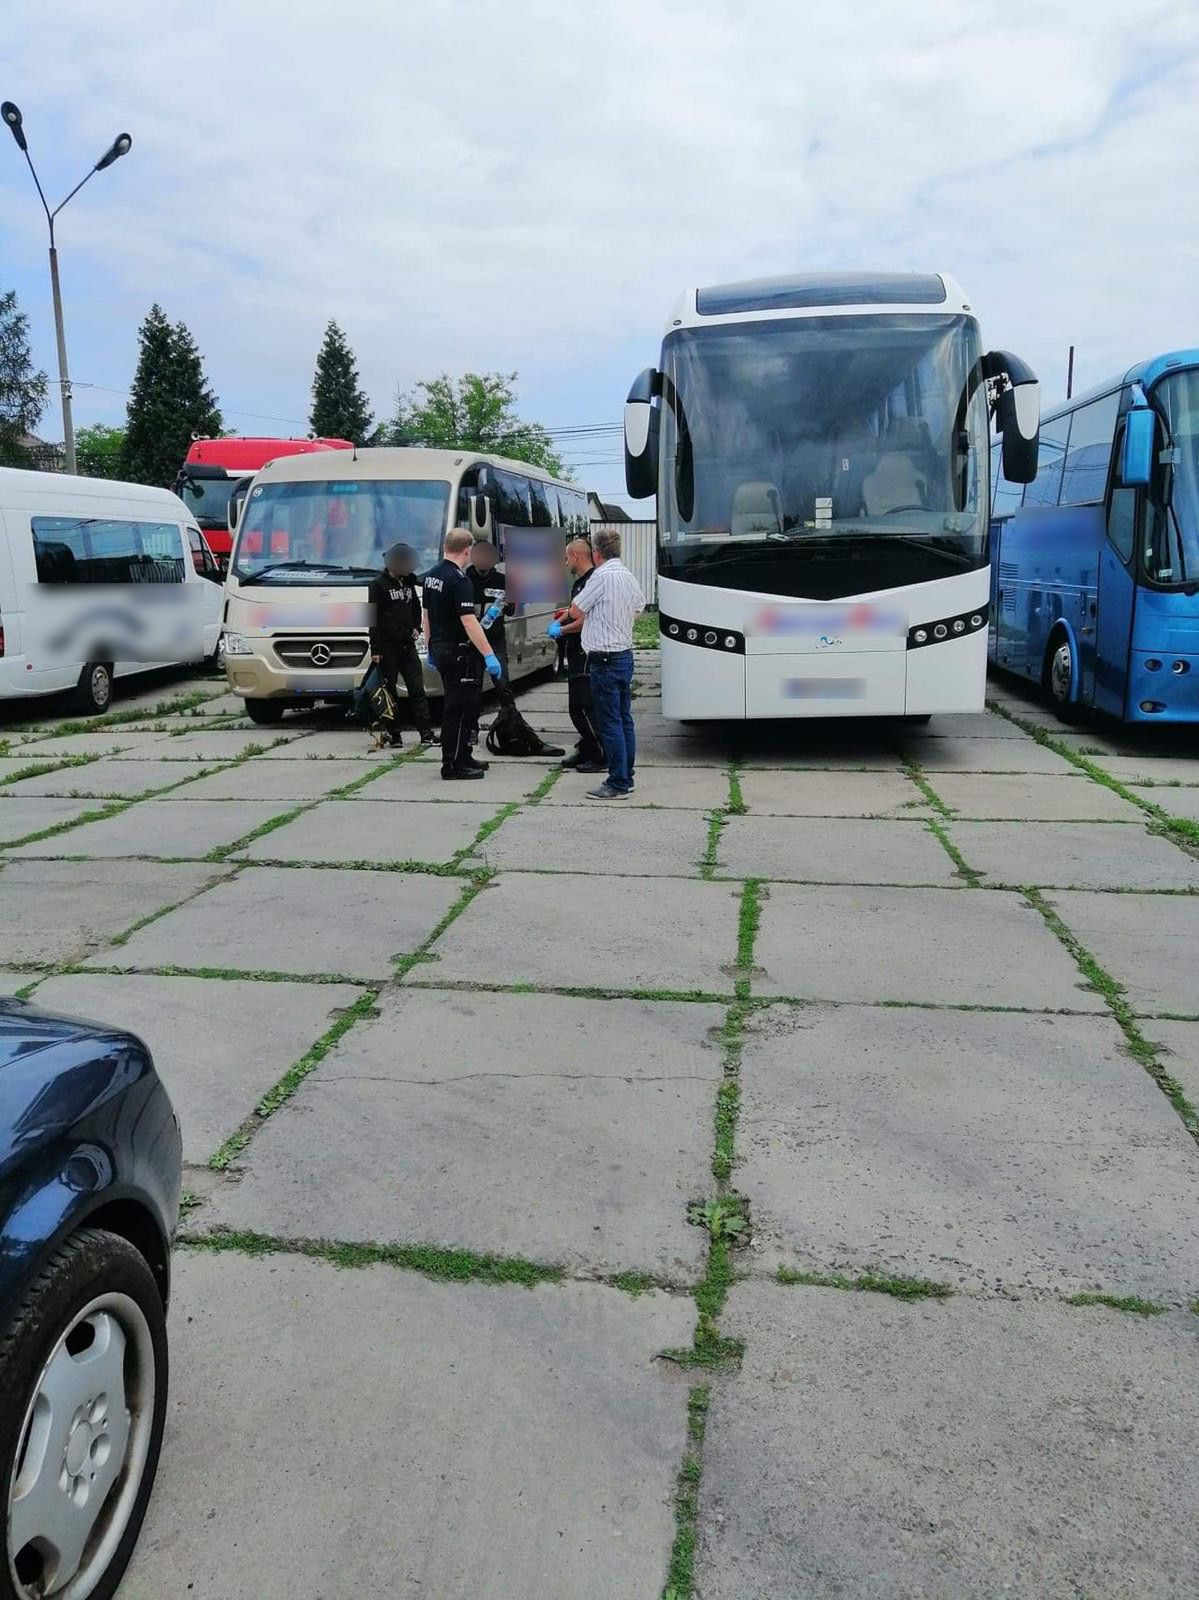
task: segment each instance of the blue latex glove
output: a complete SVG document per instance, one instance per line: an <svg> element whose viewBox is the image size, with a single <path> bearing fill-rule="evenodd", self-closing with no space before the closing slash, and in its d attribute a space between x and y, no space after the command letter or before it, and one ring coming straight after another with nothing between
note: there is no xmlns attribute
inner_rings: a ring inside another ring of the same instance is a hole
<svg viewBox="0 0 1199 1600"><path fill-rule="evenodd" d="M483 614L482 623L485 629L491 626L502 614L502 606L495 604L488 606Z"/></svg>
<svg viewBox="0 0 1199 1600"><path fill-rule="evenodd" d="M556 640L561 636L562 630L562 626L561 622L554 620L548 625L547 634L550 639Z"/></svg>
<svg viewBox="0 0 1199 1600"><path fill-rule="evenodd" d="M498 680L502 675L502 666L498 657L493 654L489 654L483 658L486 671L494 680Z"/></svg>

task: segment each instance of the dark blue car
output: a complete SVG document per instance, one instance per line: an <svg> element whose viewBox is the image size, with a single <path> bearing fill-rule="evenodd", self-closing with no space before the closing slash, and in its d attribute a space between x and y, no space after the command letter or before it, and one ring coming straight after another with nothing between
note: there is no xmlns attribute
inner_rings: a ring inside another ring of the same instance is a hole
<svg viewBox="0 0 1199 1600"><path fill-rule="evenodd" d="M177 1120L146 1045L118 1029L46 1013L19 1001L0 1001L0 1480L5 1490L6 1548L0 1568L0 1600L46 1600L57 1595L102 1600L114 1594L134 1548L153 1485L161 1445L168 1379L166 1324L171 1242L177 1222L181 1173L181 1139Z"/></svg>

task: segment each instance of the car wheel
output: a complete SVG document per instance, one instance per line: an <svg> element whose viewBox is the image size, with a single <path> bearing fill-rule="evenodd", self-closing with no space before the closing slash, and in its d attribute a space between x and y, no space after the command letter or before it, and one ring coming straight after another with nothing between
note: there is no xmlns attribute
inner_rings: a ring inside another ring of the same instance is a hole
<svg viewBox="0 0 1199 1600"><path fill-rule="evenodd" d="M111 701L113 681L111 667L105 663L91 662L84 666L76 691L77 706L84 714L95 715L103 713L108 709Z"/></svg>
<svg viewBox="0 0 1199 1600"><path fill-rule="evenodd" d="M282 722L288 702L281 699L254 699L246 698L243 703L250 720L259 725L277 725Z"/></svg>
<svg viewBox="0 0 1199 1600"><path fill-rule="evenodd" d="M168 1379L165 1309L155 1279L141 1254L122 1237L97 1229L84 1229L61 1245L29 1289L0 1343L0 1480L6 1489L6 1553L0 1576L0 1600L42 1600L42 1596L104 1600L114 1595L131 1556L151 1493L161 1448Z"/></svg>
<svg viewBox="0 0 1199 1600"><path fill-rule="evenodd" d="M1045 670L1045 684L1051 698L1055 713L1062 723L1071 724L1079 720L1080 712L1078 705L1071 700L1071 687L1073 672L1073 659L1071 643L1064 634L1058 633L1051 641L1048 649Z"/></svg>

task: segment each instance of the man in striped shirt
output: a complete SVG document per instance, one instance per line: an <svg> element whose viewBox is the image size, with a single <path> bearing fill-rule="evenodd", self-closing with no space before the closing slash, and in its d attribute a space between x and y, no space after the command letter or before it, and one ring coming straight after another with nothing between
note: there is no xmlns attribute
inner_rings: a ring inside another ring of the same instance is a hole
<svg viewBox="0 0 1199 1600"><path fill-rule="evenodd" d="M587 793L588 797L603 800L625 799L634 787L636 740L631 705L633 623L636 615L645 609L646 599L635 577L620 561L621 539L617 530L604 529L591 536L596 569L571 605L568 617L582 620L581 644L587 656L595 714L603 748L608 760L608 780ZM562 625L554 622L548 631L555 638Z"/></svg>

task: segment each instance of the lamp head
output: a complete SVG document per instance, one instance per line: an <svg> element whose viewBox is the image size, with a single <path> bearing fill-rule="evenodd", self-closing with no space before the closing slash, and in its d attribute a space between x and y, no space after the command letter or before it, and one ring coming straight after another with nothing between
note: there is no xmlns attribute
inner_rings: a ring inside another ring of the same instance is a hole
<svg viewBox="0 0 1199 1600"><path fill-rule="evenodd" d="M130 151L133 142L131 135L127 133L120 133L109 148L96 163L94 170L99 171L104 170Z"/></svg>
<svg viewBox="0 0 1199 1600"><path fill-rule="evenodd" d="M0 106L0 117L8 127L17 145L23 152L27 152L27 143L23 128L23 119L19 108L12 101L4 101Z"/></svg>

